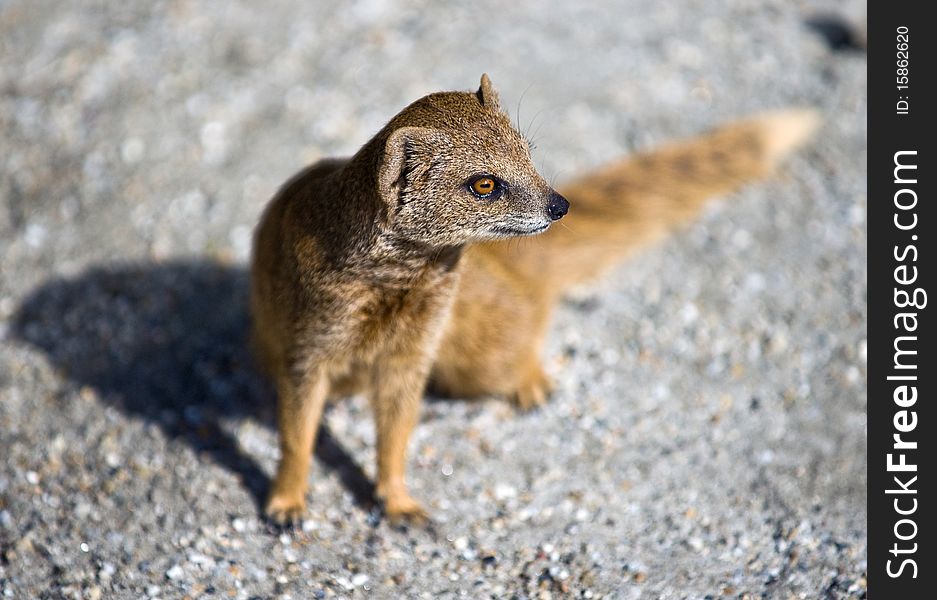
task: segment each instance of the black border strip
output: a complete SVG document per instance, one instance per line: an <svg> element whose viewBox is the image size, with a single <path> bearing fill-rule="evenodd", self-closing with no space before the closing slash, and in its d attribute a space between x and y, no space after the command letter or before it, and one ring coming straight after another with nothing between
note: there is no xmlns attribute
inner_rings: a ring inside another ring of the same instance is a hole
<svg viewBox="0 0 937 600"><path fill-rule="evenodd" d="M937 578L934 545L934 497L924 489L935 489L932 464L935 452L932 442L937 396L937 359L931 349L937 341L929 301L937 302L937 295L925 302L926 293L933 291L937 264L934 258L935 219L933 186L934 128L930 126L929 112L937 108L929 77L937 60L934 50L935 24L924 14L930 3L906 1L870 3L869 23L868 206L869 297L868 350L868 586L869 596L874 599L935 598L932 578ZM898 87L907 76L907 89Z"/></svg>

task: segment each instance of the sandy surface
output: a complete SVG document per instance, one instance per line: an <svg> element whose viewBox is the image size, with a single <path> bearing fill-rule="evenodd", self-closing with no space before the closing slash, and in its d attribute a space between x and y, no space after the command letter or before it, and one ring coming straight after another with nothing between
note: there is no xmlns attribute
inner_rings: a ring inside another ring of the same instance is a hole
<svg viewBox="0 0 937 600"><path fill-rule="evenodd" d="M334 9L326 2L53 2L0 0L0 500L0 595L11 598L562 597L862 597L865 571L865 213L865 54L833 51L802 22L814 13L834 10L862 29L862 2L726 1L539 2L415 3L405 7L369 0ZM380 521L370 502L374 434L365 401L357 397L333 407L312 473L309 516L296 533L271 532L257 511L277 456L270 391L254 372L244 347L246 262L252 225L275 187L310 159L352 152L405 104L432 90L475 88L481 71L489 71L505 105L537 142L536 156L546 177L565 178L607 159L761 109L804 104L819 106L827 120L818 142L789 162L775 180L753 186L714 208L697 224L624 265L587 296L558 311L545 358L559 385L548 407L519 416L503 401L427 403L411 452L411 486L436 517L436 531L399 531Z"/></svg>

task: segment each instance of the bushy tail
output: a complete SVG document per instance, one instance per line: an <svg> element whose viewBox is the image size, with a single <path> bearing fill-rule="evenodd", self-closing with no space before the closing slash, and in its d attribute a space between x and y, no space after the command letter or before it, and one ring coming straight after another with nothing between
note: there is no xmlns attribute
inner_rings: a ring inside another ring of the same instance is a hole
<svg viewBox="0 0 937 600"><path fill-rule="evenodd" d="M551 278L551 287L558 291L597 275L630 253L697 215L709 199L729 193L745 183L768 175L779 161L810 137L819 124L819 115L810 109L792 109L767 113L730 124L698 137L632 156L573 180L559 190L571 203L570 213L543 235L505 250L515 268L529 268L539 276Z"/></svg>

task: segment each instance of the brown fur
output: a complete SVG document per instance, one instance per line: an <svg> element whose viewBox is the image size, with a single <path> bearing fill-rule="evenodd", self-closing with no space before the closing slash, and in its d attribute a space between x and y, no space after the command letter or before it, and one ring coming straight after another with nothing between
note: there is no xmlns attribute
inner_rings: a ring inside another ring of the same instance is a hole
<svg viewBox="0 0 937 600"><path fill-rule="evenodd" d="M303 510L311 452L325 400L363 391L370 399L377 427L377 492L389 517L424 518L426 513L408 493L404 479L406 447L430 373L438 389L459 396L497 394L513 397L522 408L544 403L550 384L540 365L539 351L555 300L572 284L599 273L634 248L694 214L708 196L727 192L749 179L765 174L779 157L806 137L812 121L808 114L791 112L745 122L694 141L631 159L573 181L565 190L574 205L567 227L555 227L526 245L510 245L495 240L540 232L565 211L565 203L533 168L527 145L501 110L490 82L485 75L477 93L447 92L424 97L403 110L352 158L322 161L304 170L284 186L265 211L255 236L251 300L254 342L263 366L277 383L281 460L267 504L267 513L279 522L297 519ZM471 180L480 174L492 174L508 186L499 198L478 198L469 190Z"/></svg>

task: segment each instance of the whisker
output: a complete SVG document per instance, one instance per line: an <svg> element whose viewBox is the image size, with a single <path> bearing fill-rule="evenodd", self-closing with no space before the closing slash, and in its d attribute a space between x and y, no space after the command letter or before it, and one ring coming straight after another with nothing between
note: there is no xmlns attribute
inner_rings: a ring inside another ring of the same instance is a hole
<svg viewBox="0 0 937 600"><path fill-rule="evenodd" d="M536 113L528 126L528 129L534 125L536 121L540 116L546 112L551 111L556 109L553 108L543 108ZM545 123L545 121L541 121L541 122L537 127L532 136L535 140L538 135L540 131Z"/></svg>
<svg viewBox="0 0 937 600"><path fill-rule="evenodd" d="M560 220L559 224L566 229L571 232L576 233L574 229L570 228L567 224L561 221Z"/></svg>
<svg viewBox="0 0 937 600"><path fill-rule="evenodd" d="M521 105L524 98L526 94L529 90L533 84L531 81L527 86L521 95L519 99L517 104L516 117L517 129L521 136L525 138L525 136L521 129Z"/></svg>
<svg viewBox="0 0 937 600"><path fill-rule="evenodd" d="M567 169L559 169L558 171L554 172L551 178L551 188L555 183L555 182L563 172L567 171Z"/></svg>

